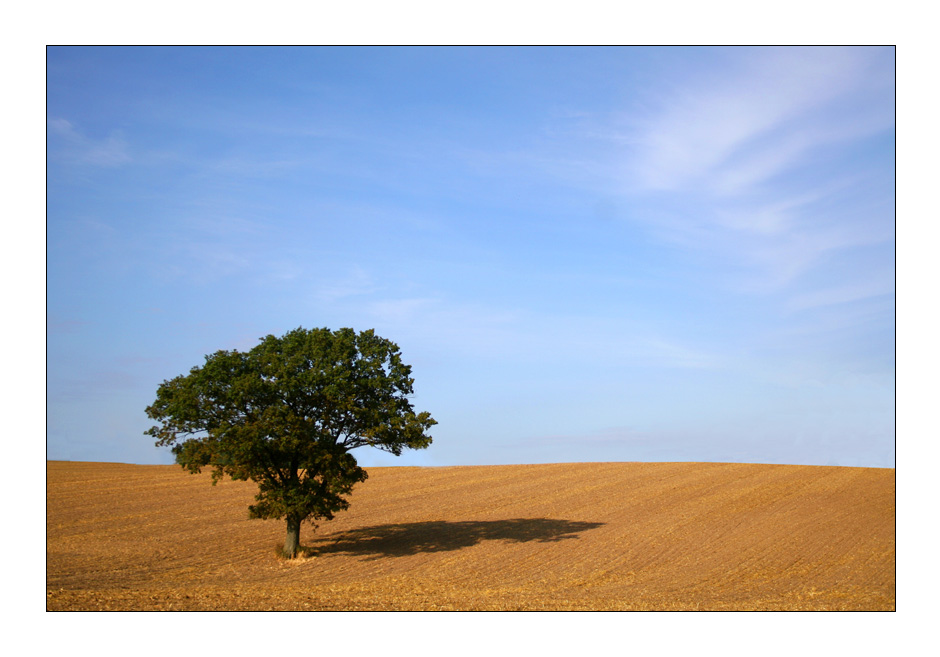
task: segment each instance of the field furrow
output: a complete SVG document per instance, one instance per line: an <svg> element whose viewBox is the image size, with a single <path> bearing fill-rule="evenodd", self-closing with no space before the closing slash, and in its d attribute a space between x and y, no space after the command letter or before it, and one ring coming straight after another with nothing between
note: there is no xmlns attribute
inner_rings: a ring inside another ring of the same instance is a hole
<svg viewBox="0 0 940 657"><path fill-rule="evenodd" d="M300 537L308 555L290 562L277 559L274 548L285 538L283 522L248 520L247 507L255 496L253 483L224 481L211 487L208 473L192 477L176 466L49 462L47 466L47 609L895 609L895 472L890 469L699 463L600 463L438 468L375 468L350 497L351 508L315 530L306 524Z"/></svg>

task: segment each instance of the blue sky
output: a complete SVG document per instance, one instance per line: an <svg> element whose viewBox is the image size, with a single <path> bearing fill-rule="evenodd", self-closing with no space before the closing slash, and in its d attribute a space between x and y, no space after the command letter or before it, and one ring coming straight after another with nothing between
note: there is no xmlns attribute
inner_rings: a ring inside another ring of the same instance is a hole
<svg viewBox="0 0 940 657"><path fill-rule="evenodd" d="M399 457L357 450L363 466L619 461L721 461L895 467L895 60L893 48L237 49L49 48L47 56L47 456L51 459L168 463L173 459L142 433L152 424L144 412L161 381L186 372L216 349L250 349L260 337L300 327L370 328L399 345L416 378L414 405L438 419L431 448Z"/></svg>

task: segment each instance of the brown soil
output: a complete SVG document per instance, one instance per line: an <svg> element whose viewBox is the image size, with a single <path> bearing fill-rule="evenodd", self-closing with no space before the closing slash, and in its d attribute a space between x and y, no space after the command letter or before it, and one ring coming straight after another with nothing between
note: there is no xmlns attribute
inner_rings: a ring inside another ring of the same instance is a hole
<svg viewBox="0 0 940 657"><path fill-rule="evenodd" d="M212 487L208 474L190 476L177 466L143 466L95 463L47 462L47 610L236 610L482 609L683 610L691 609L780 610L895 610L895 469L704 463L611 463L429 468L372 468L350 498L351 508L316 530L305 524L300 537L309 555L289 562L276 557L275 547L284 541L285 522L248 520L246 511L254 496L253 483L224 481Z"/></svg>

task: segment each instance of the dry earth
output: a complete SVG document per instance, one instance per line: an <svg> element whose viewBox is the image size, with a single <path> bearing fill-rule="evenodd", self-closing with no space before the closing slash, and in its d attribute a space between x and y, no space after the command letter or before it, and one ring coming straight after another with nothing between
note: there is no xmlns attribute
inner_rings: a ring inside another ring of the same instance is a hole
<svg viewBox="0 0 940 657"><path fill-rule="evenodd" d="M312 555L289 562L275 557L275 546L284 541L284 522L247 520L254 484L226 481L211 487L208 474L190 476L178 467L66 462L47 462L47 610L386 610L569 609L592 610L895 610L895 469L704 463L611 463L429 468L374 468L350 498L351 508L315 531L305 523L300 539Z"/></svg>

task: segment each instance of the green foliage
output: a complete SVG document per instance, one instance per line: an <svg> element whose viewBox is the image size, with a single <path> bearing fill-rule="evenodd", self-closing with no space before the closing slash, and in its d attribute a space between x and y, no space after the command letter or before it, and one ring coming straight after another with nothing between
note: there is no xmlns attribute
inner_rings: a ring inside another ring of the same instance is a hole
<svg viewBox="0 0 940 657"><path fill-rule="evenodd" d="M400 456L404 448L425 449L433 439L425 432L436 423L427 412L415 413L407 397L413 393L410 367L402 363L398 346L367 331L298 328L279 338L269 335L248 352L220 351L206 357L205 364L158 386L156 401L146 409L148 417L160 423L146 431L161 446L171 446L178 463L193 474L211 466L214 483L226 475L238 480L254 480L259 486L255 504L249 507L250 518L288 518L288 523L331 518L349 505L343 497L368 476L348 451L367 444Z"/></svg>

